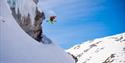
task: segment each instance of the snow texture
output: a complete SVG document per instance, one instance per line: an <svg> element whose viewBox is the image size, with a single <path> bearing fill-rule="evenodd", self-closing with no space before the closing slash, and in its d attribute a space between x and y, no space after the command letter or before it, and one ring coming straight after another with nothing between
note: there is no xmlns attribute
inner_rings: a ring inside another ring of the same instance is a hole
<svg viewBox="0 0 125 63"><path fill-rule="evenodd" d="M37 7L35 3L35 2L32 1L34 0L7 0L9 4L10 7L15 7L15 8L16 13L18 13L18 9L19 9L22 16L28 16L29 13L32 23L33 24L34 24L34 20L36 8Z"/></svg>
<svg viewBox="0 0 125 63"><path fill-rule="evenodd" d="M120 34L112 36L101 38L85 42L83 44L79 44L74 46L71 48L67 50L67 52L74 56L78 61L75 62L78 63L125 63L125 33L121 33L123 34Z"/></svg>
<svg viewBox="0 0 125 63"><path fill-rule="evenodd" d="M11 13L11 11L9 7L9 5L8 5L6 0L0 0L0 63L74 63L74 62L71 56L68 55L68 54L64 52L65 51L56 45L54 44L45 45L38 42L32 38L26 33L21 28L17 23L13 17ZM27 0L15 0L19 2L24 2L27 11L23 11L23 9L21 12L25 15L29 12L34 11L34 9L32 9L29 11L28 12L29 8L26 7L32 4ZM17 6L21 7L19 6L22 4L18 3L19 5ZM47 40L49 39L44 39ZM19 9L21 10L21 8Z"/></svg>

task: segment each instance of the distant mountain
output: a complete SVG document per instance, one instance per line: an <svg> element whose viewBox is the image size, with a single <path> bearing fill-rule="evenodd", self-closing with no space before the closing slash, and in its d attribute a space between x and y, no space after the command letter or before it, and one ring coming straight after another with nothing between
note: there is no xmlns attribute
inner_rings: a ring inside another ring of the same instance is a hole
<svg viewBox="0 0 125 63"><path fill-rule="evenodd" d="M83 44L78 44L67 50L68 53L75 59L76 63L125 63L125 33L120 34L107 37L95 39L95 40L88 41L86 42L81 43Z"/></svg>

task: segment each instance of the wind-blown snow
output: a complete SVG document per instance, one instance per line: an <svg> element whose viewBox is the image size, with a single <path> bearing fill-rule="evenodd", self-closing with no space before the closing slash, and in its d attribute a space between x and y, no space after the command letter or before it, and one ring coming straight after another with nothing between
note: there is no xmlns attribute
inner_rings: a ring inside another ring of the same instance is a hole
<svg viewBox="0 0 125 63"><path fill-rule="evenodd" d="M68 52L77 58L78 62L77 60L77 63L125 63L125 59L124 61L125 57L125 33L120 34L116 35L103 38L96 39L91 41L88 41L82 44L75 45L75 46L67 50L67 52Z"/></svg>
<svg viewBox="0 0 125 63"><path fill-rule="evenodd" d="M25 33L17 23L11 14L11 12L9 8L9 6L6 1L7 0L0 0L0 63L74 63L74 62L71 57L60 48L54 44L45 45L38 42ZM16 1L20 1L24 2L25 5L26 3L26 1L29 1L27 0L18 0ZM23 14L25 15L28 11L24 11L24 13L22 9ZM28 5L32 5L30 4L26 5L27 6L25 7L29 10L27 7ZM34 9L31 9L30 11L34 11ZM20 9L21 11L21 8Z"/></svg>

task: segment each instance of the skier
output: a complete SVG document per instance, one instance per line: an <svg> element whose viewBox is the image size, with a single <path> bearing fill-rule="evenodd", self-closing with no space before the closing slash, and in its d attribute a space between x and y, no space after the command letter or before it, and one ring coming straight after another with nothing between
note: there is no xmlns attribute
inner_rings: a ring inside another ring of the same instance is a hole
<svg viewBox="0 0 125 63"><path fill-rule="evenodd" d="M49 20L46 21L50 23L53 24L54 24L55 21L56 23L56 16L51 16L50 15Z"/></svg>

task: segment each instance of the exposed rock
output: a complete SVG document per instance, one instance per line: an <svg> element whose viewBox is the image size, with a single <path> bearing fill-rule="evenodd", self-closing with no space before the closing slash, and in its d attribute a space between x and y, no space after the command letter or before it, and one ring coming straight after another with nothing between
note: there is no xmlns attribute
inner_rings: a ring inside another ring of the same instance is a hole
<svg viewBox="0 0 125 63"><path fill-rule="evenodd" d="M125 41L124 42L125 38L125 33L123 33L115 35L102 38L99 38L92 41L88 41L81 44L78 44L67 50L66 51L74 56L78 59L77 63L125 63ZM80 48L77 48L78 47Z"/></svg>
<svg viewBox="0 0 125 63"><path fill-rule="evenodd" d="M32 0L37 4L39 1L40 0Z"/></svg>
<svg viewBox="0 0 125 63"><path fill-rule="evenodd" d="M38 10L36 7L36 14L34 23L33 34L33 38L37 40L37 41L41 41L42 40L42 36L41 36L43 32L42 33L42 29L41 25L43 21L45 18L45 16L43 12L42 13L39 11Z"/></svg>
<svg viewBox="0 0 125 63"><path fill-rule="evenodd" d="M34 20L31 20L31 15L28 13L27 15L23 15L23 17L20 12L19 7L17 13L14 5L16 5L16 3L13 5L12 3L16 1L12 1L12 2L9 0L8 1L8 2L10 6L10 8L12 12L13 17L14 17L17 22L26 33L36 40L40 42L42 42L42 32L43 34L42 30L42 26L41 26L43 21L45 18L45 17L44 13L39 11L37 7L36 7ZM38 2L38 0L32 0L37 4ZM11 6L12 5L14 6ZM32 23L33 22L35 23Z"/></svg>
<svg viewBox="0 0 125 63"><path fill-rule="evenodd" d="M115 60L113 59L115 56L115 54L111 54L111 56L106 59L103 63L111 63Z"/></svg>
<svg viewBox="0 0 125 63"><path fill-rule="evenodd" d="M78 58L73 55L74 54L67 53L72 56L72 57L75 61L75 63L77 63L78 59Z"/></svg>

